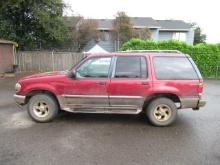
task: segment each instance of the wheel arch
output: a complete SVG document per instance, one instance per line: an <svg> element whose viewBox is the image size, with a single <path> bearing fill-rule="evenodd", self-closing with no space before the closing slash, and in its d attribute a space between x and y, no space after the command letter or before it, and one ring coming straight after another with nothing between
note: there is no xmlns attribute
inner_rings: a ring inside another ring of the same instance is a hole
<svg viewBox="0 0 220 165"><path fill-rule="evenodd" d="M35 90L29 91L26 95L25 103L28 103L31 97L35 96L33 95L42 94L46 94L50 96L55 99L56 102L60 109L60 105L58 99L55 94L55 93L52 92L48 90L44 89L37 89Z"/></svg>
<svg viewBox="0 0 220 165"><path fill-rule="evenodd" d="M180 98L175 94L171 93L155 93L151 95L146 98L143 105L143 111L149 104L149 103L158 98L167 98L171 100L175 103L179 103L181 104Z"/></svg>

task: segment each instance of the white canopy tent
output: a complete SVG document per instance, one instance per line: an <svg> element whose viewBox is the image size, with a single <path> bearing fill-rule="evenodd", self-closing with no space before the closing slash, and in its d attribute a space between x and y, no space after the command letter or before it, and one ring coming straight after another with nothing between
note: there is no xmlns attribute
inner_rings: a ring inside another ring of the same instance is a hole
<svg viewBox="0 0 220 165"><path fill-rule="evenodd" d="M95 46L88 51L84 53L106 53L109 51L107 51L101 47L97 44Z"/></svg>

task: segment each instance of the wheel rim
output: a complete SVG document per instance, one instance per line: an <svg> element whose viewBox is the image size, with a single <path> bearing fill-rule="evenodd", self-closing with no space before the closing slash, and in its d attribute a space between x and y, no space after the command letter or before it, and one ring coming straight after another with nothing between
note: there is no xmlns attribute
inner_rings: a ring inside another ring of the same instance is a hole
<svg viewBox="0 0 220 165"><path fill-rule="evenodd" d="M156 107L153 112L154 116L158 122L159 121L162 122L166 121L171 117L171 113L172 113L171 109L168 105L162 104L161 104L157 106Z"/></svg>
<svg viewBox="0 0 220 165"><path fill-rule="evenodd" d="M44 101L37 101L33 106L33 111L36 116L41 118L45 117L49 114L50 108L48 104Z"/></svg>

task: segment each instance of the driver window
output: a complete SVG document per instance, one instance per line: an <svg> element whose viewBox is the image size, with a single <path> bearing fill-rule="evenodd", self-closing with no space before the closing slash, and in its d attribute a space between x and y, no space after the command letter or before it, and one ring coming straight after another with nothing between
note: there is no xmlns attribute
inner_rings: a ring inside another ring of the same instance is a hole
<svg viewBox="0 0 220 165"><path fill-rule="evenodd" d="M86 61L81 65L79 67L76 71L76 77L79 78L85 78L89 77L96 78L104 78L108 77L109 70L111 61L111 57L93 57L95 58L91 58Z"/></svg>

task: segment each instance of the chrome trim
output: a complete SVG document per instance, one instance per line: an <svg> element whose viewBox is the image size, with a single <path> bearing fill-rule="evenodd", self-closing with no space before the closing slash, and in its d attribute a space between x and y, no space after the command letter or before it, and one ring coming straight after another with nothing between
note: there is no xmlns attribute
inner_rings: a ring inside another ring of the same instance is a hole
<svg viewBox="0 0 220 165"><path fill-rule="evenodd" d="M140 96L109 96L109 98L124 98L122 99L126 98L130 99L128 98L134 99L132 98L136 99L134 98L138 98L142 99L144 97Z"/></svg>
<svg viewBox="0 0 220 165"><path fill-rule="evenodd" d="M26 104L25 103L26 96L18 95L14 94L14 98L16 103L20 105Z"/></svg>
<svg viewBox="0 0 220 165"><path fill-rule="evenodd" d="M77 98L95 98L93 97L98 98L108 98L107 94L106 96L104 95L60 95L64 97Z"/></svg>

